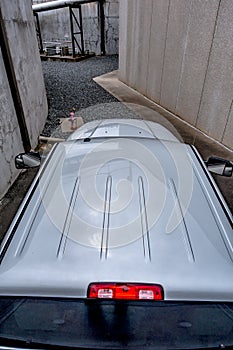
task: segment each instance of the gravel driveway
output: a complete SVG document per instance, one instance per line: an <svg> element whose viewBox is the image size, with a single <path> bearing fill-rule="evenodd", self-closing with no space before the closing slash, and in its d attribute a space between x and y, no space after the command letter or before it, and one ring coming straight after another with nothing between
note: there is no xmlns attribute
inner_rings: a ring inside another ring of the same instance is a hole
<svg viewBox="0 0 233 350"><path fill-rule="evenodd" d="M84 123L95 119L112 118L137 118L137 116L115 98L93 81L93 78L118 69L118 55L112 56L95 57L79 62L42 62L49 108L48 118L42 134L44 136L52 136L59 137L59 118L70 117L68 116L73 107L77 116L82 116Z"/></svg>

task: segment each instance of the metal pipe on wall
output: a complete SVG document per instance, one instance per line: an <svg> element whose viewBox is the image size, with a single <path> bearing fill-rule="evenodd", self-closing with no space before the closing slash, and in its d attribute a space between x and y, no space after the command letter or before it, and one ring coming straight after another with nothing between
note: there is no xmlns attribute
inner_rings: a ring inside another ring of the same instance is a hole
<svg viewBox="0 0 233 350"><path fill-rule="evenodd" d="M40 12L52 10L72 6L76 7L75 6L84 4L88 3L97 2L100 0L62 0L58 0L56 1L52 1L44 3L38 4L36 4L32 6L33 12Z"/></svg>

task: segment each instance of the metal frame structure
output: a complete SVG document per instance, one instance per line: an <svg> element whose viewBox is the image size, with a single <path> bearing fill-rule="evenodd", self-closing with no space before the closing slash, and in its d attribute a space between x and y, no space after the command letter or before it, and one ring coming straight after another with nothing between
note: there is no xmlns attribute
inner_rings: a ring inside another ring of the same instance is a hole
<svg viewBox="0 0 233 350"><path fill-rule="evenodd" d="M77 45L78 48L81 54L83 55L85 54L84 43L83 29L82 22L82 14L81 5L80 5L73 7L69 6L70 24L71 31L72 51L72 56L75 57L75 46ZM74 10L75 8L78 9L79 13L79 20L77 17ZM79 45L78 39L77 41L76 35L80 35L80 39L81 43ZM78 29L78 31L75 31L75 24Z"/></svg>
<svg viewBox="0 0 233 350"><path fill-rule="evenodd" d="M105 23L104 8L103 6L104 0L59 0L57 1L52 1L44 3L38 4L32 6L34 14L36 18L36 28L39 48L41 54L43 51L43 45L41 33L38 13L41 12L48 11L56 9L68 7L69 8L70 28L71 32L72 50L72 56L75 57L76 55L76 47L82 55L85 55L84 38L82 20L82 9L81 5L94 2L98 3L98 10L100 20L101 52L102 55L105 55ZM80 35L80 44L77 39L77 35ZM78 18L75 12L75 9L78 9Z"/></svg>

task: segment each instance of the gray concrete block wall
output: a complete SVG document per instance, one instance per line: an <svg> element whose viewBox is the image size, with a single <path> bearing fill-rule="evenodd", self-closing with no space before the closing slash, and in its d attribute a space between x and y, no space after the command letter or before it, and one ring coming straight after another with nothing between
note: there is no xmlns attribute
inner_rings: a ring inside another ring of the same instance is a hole
<svg viewBox="0 0 233 350"><path fill-rule="evenodd" d="M40 25L44 41L55 41L59 39L68 40L66 39L67 37L70 41L70 26L67 20L65 19L69 18L69 12L68 8L63 8L65 9L59 9L48 11L46 14L46 18L44 18L43 14L39 12ZM45 34L43 29L45 25L46 22L46 32ZM59 37L57 33L62 33Z"/></svg>
<svg viewBox="0 0 233 350"><path fill-rule="evenodd" d="M119 76L121 80L159 104L225 145L233 149L233 109L232 105L233 97L233 68L232 64L233 50L233 7L232 0L120 0L120 37Z"/></svg>
<svg viewBox="0 0 233 350"><path fill-rule="evenodd" d="M169 4L169 0L157 0L156 5L154 1L152 3L153 7L152 8L151 29L150 40L150 48L148 64L148 68L147 79L148 79L146 95L151 99L159 103L161 96L161 88L164 59L165 46L167 33L168 16Z"/></svg>
<svg viewBox="0 0 233 350"><path fill-rule="evenodd" d="M233 5L232 0L223 0L220 4L212 46L206 76L201 104L196 126L219 141L227 142L227 138L225 138L226 125L228 122L229 114L232 106L233 92L233 20ZM233 128L232 130L232 146L233 144Z"/></svg>
<svg viewBox="0 0 233 350"><path fill-rule="evenodd" d="M48 111L46 93L43 78L41 63L39 55L33 16L31 6L31 0L2 0L0 6L5 30L18 88L27 127L32 147L38 146L38 137L44 126ZM15 108L2 55L0 51L0 107L1 111L0 126L0 199L14 181L19 172L15 169L14 162L14 157L19 153L24 151Z"/></svg>
<svg viewBox="0 0 233 350"><path fill-rule="evenodd" d="M166 41L166 47L164 55L164 63L161 87L161 91L160 104L167 107L170 110L175 110L176 105L177 95L179 91L179 87L182 65L183 58L183 54L187 44L187 32L190 14L190 10L191 2L186 0L181 0L177 1L171 1L169 6L168 19L168 23Z"/></svg>
<svg viewBox="0 0 233 350"><path fill-rule="evenodd" d="M222 140L223 144L230 145L232 144L233 132L233 102L232 102L228 117L227 123L225 125L225 130L223 134L223 138Z"/></svg>
<svg viewBox="0 0 233 350"><path fill-rule="evenodd" d="M128 1L120 1L120 11L121 15L120 20L121 22L120 27L126 25L123 30L120 31L120 46L124 53L120 55L120 67L124 69L124 75L122 70L120 70L120 76L123 81L129 82L129 86L137 86L140 93L145 93L147 88L147 70L149 55L150 29L150 23L152 8L152 0L145 0L142 2L139 0L132 0ZM136 83L140 80L140 85Z"/></svg>
<svg viewBox="0 0 233 350"><path fill-rule="evenodd" d="M216 18L219 5L219 0L213 0L211 1L193 1L191 4L187 34L187 41L182 63L182 70L180 77L179 89L177 92L177 99L175 112L192 124L196 126L196 123L202 97L203 87L205 79L212 42L215 29Z"/></svg>
<svg viewBox="0 0 233 350"><path fill-rule="evenodd" d="M1 48L0 51L0 108L1 112L0 125L0 188L0 198L6 191L13 182L17 176L18 172L14 165L14 156L18 153L24 151L22 143L18 124L13 102L11 96L10 88L8 82L4 64L3 62Z"/></svg>
<svg viewBox="0 0 233 350"><path fill-rule="evenodd" d="M133 81L139 79L141 83L139 91L145 95L147 88L147 78L149 54L150 32L151 21L152 5L152 0L146 0L143 2L136 0L137 5L136 8L136 14L138 26L135 29L135 39L137 43L134 47L133 59L131 64L133 65L134 71L138 73L131 74ZM137 55L138 51L143 52L143 55Z"/></svg>
<svg viewBox="0 0 233 350"><path fill-rule="evenodd" d="M104 3L105 10L104 8L105 16L105 29L106 49L106 53L109 54L118 54L119 50L119 0L106 0L105 5Z"/></svg>
<svg viewBox="0 0 233 350"><path fill-rule="evenodd" d="M133 17L132 13L131 11L131 16L129 16L131 2L129 1L122 1L120 0L119 5L119 48L120 52L119 57L119 68L120 68L118 72L119 79L123 82L131 86L133 85L129 83L130 59L130 55L132 52L131 48L130 43L132 40L133 35L131 18Z"/></svg>
<svg viewBox="0 0 233 350"><path fill-rule="evenodd" d="M85 50L88 50L95 53L100 54L100 27L98 17L98 7L96 3L92 3L88 4L82 5L83 25ZM67 21L67 18L63 20Z"/></svg>
<svg viewBox="0 0 233 350"><path fill-rule="evenodd" d="M41 63L39 54L35 28L34 18L31 6L31 0L19 0L9 1L5 0L1 2L1 9L10 51L14 68L15 74L17 80L19 92L22 103L28 131L32 147L36 147L38 140L38 136L42 130L47 117L48 111L47 101Z"/></svg>
<svg viewBox="0 0 233 350"><path fill-rule="evenodd" d="M56 41L63 42L68 36L68 40L71 40L70 30L69 13L68 8L63 8L46 12L40 12L39 16L41 32L43 41ZM101 54L100 45L100 25L98 15L98 4L96 3L83 4L82 6L83 28L85 49L96 53L97 54ZM105 29L106 51L107 54L118 54L119 48L119 0L106 0L104 4L105 20ZM42 1L34 0L33 4L39 3ZM76 40L79 40L78 35Z"/></svg>

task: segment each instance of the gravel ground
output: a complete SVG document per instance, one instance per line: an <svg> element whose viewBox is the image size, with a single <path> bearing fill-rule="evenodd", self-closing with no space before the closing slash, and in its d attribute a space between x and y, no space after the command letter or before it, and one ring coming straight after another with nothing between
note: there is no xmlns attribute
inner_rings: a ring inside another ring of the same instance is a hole
<svg viewBox="0 0 233 350"><path fill-rule="evenodd" d="M134 113L129 110L115 98L93 81L93 78L118 69L118 55L112 55L114 56L95 57L79 62L42 62L49 108L48 118L42 134L44 136L49 136L60 137L59 118L69 117L70 111L75 107L75 115L83 117L84 123L95 119L110 118L137 118Z"/></svg>

